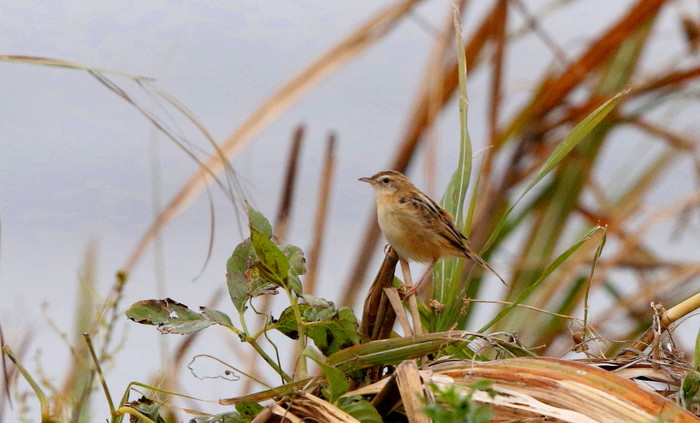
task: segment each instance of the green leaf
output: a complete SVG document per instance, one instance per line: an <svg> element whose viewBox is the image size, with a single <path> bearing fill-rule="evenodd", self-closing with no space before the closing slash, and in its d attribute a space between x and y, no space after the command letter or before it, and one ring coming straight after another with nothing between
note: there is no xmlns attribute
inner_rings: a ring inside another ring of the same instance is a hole
<svg viewBox="0 0 700 423"><path fill-rule="evenodd" d="M152 421L158 423L165 423L165 420L160 416L159 412L160 404L153 401L144 396L143 395L140 399L126 403L125 405L136 410L148 418ZM141 419L131 415L131 421L138 423L146 423L146 420Z"/></svg>
<svg viewBox="0 0 700 423"><path fill-rule="evenodd" d="M237 411L243 419L243 420L247 422L251 420L261 412L264 408L260 404L250 401L252 402L245 402L234 405Z"/></svg>
<svg viewBox="0 0 700 423"><path fill-rule="evenodd" d="M526 194L567 156L569 152L595 128L617 105L628 91L626 90L619 93L604 103L580 122L557 146L539 170L537 174L517 199L503 215L496 225L489 238L482 249L482 252L487 250L497 238L504 225L509 214Z"/></svg>
<svg viewBox="0 0 700 423"><path fill-rule="evenodd" d="M290 271L297 275L302 275L306 274L306 261L304 255L302 251L299 247L292 245L288 244L284 244L278 246L280 250L287 258L290 267Z"/></svg>
<svg viewBox="0 0 700 423"><path fill-rule="evenodd" d="M262 270L268 272L265 276L269 277L271 281L275 281L278 286L284 287L288 275L290 270L290 266L286 257L276 245L263 233L252 227L251 228L251 241L256 254L259 261L262 266Z"/></svg>
<svg viewBox="0 0 700 423"><path fill-rule="evenodd" d="M203 417L196 417L191 419L189 423L247 423L252 419L245 419L241 417L238 413L234 412L227 412L220 414Z"/></svg>
<svg viewBox="0 0 700 423"><path fill-rule="evenodd" d="M292 339L298 339L299 335L299 328L296 319L293 307L289 306L281 314L275 325L277 330ZM298 306L302 314L306 309L310 307L308 304L299 304Z"/></svg>
<svg viewBox="0 0 700 423"><path fill-rule="evenodd" d="M323 372L328 384L328 389L326 393L326 397L331 403L335 403L338 398L339 398L348 391L350 386L344 373L340 370L327 364L325 359L312 349L307 347L302 353L305 356L310 358L316 362Z"/></svg>
<svg viewBox="0 0 700 423"><path fill-rule="evenodd" d="M216 323L207 319L202 315L191 310L185 305L168 298L164 300L145 300L134 303L126 312L126 316L130 319L138 323L157 326L159 331L163 333L190 334Z"/></svg>
<svg viewBox="0 0 700 423"><path fill-rule="evenodd" d="M382 423L383 421L381 416L373 405L361 396L351 396L340 398L336 405L339 408L349 414L362 423Z"/></svg>
<svg viewBox="0 0 700 423"><path fill-rule="evenodd" d="M229 316L226 314L218 310L212 309L206 307L200 306L200 310L205 319L206 319L220 325L231 328L235 328Z"/></svg>
<svg viewBox="0 0 700 423"><path fill-rule="evenodd" d="M488 323L477 332L479 333L483 333L501 319L518 305L522 303L539 285L543 281L552 273L567 259L586 242L599 230L605 230L605 227L597 226L589 231L581 240L569 248L552 262L545 270L536 281L521 292L514 302L505 307Z"/></svg>
<svg viewBox="0 0 700 423"><path fill-rule="evenodd" d="M700 372L697 370L690 370L685 376L681 385L681 395L684 407L687 409L692 411L700 409Z"/></svg>
<svg viewBox="0 0 700 423"><path fill-rule="evenodd" d="M268 220L264 216L264 215L253 208L250 204L246 203L248 212L249 222L249 228L254 229L262 233L269 239L272 237L272 228Z"/></svg>
<svg viewBox="0 0 700 423"><path fill-rule="evenodd" d="M355 370L379 364L386 365L397 364L404 360L421 357L430 354L436 353L453 344L463 342L467 340L469 333L460 331L450 331L446 332L428 333L421 335L415 335L411 337L402 337L368 342L342 349L328 357L328 363L346 372Z"/></svg>
<svg viewBox="0 0 700 423"><path fill-rule="evenodd" d="M358 327L357 320L352 310L347 307L342 307L336 310L332 302L311 296L305 295L303 297L307 303L298 305L303 321L306 326L306 334L323 353L328 356L342 349L359 343ZM280 332L293 339L298 339L298 326L291 306L282 312L276 326Z"/></svg>
<svg viewBox="0 0 700 423"><path fill-rule="evenodd" d="M230 296L234 305L239 312L244 312L247 308L246 303L252 298L261 295L275 293L276 289L269 279L262 276L260 271L256 266L258 263L256 252L250 239L247 239L237 246L232 255L227 262L227 284Z"/></svg>
<svg viewBox="0 0 700 423"><path fill-rule="evenodd" d="M454 22L458 60L459 88L460 151L457 165L441 201L444 208L452 215L459 230L463 230L465 199L470 180L472 165L472 147L467 125L468 115L467 74L465 52L459 15L456 11L454 17ZM460 260L441 260L435 267L433 274L433 295L440 303L447 304L453 302L458 297L457 292L461 271Z"/></svg>

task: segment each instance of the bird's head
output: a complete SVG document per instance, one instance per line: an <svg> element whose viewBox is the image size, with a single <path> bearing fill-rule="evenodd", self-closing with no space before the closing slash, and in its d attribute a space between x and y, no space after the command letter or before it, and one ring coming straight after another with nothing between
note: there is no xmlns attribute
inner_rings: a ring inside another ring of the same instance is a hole
<svg viewBox="0 0 700 423"><path fill-rule="evenodd" d="M357 179L360 181L366 182L372 185L376 193L382 195L391 194L402 188L408 188L412 187L411 182L401 173L397 171L390 170L379 172L371 177L365 177Z"/></svg>

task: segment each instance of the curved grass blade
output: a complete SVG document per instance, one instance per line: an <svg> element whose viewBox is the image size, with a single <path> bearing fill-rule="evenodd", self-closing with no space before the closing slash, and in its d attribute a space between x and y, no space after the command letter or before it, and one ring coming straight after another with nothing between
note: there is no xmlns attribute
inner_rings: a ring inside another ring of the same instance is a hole
<svg viewBox="0 0 700 423"><path fill-rule="evenodd" d="M508 216L523 197L567 156L579 142L585 138L620 102L629 91L628 89L620 92L604 103L580 122L557 146L539 170L535 177L499 220L489 238L483 247L481 253L489 249L497 238L505 223Z"/></svg>
<svg viewBox="0 0 700 423"><path fill-rule="evenodd" d="M478 332L483 333L499 321L506 315L525 300L535 289L567 259L597 232L601 230L605 231L605 227L597 226L592 229L578 242L569 248L555 259L545 270L539 278L532 284L522 291L518 297L509 305L503 308L491 321L481 328Z"/></svg>

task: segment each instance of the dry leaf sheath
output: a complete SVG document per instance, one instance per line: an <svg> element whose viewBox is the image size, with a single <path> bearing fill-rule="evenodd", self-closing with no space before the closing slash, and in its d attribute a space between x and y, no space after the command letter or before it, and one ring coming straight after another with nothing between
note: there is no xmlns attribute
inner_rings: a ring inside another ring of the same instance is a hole
<svg viewBox="0 0 700 423"><path fill-rule="evenodd" d="M375 190L377 207L378 223L387 240L403 261L411 260L430 264L417 284L409 291L414 294L438 259L445 257L466 257L476 262L493 273L505 284L505 280L467 245L468 239L456 228L452 216L434 201L415 187L404 175L396 171L382 171L371 177L360 178L359 180L371 184Z"/></svg>

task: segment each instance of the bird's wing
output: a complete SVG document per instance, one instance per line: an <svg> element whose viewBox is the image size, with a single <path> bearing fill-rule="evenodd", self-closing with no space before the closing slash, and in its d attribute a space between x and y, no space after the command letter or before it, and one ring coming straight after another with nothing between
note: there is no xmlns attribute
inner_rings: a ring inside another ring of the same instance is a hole
<svg viewBox="0 0 700 423"><path fill-rule="evenodd" d="M466 248L467 239L462 232L458 230L451 216L439 205L426 195L420 192L417 192L409 197L402 198L400 202L409 204L418 212L422 214L426 221L435 224L436 232L457 249L462 249Z"/></svg>

